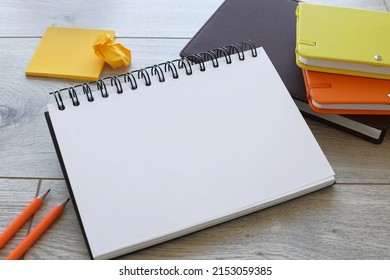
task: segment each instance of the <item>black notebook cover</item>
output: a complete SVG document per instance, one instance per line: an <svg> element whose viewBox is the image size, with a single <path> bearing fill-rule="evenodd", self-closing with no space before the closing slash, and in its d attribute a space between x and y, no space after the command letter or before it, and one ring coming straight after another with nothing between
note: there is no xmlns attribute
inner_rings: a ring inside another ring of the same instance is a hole
<svg viewBox="0 0 390 280"><path fill-rule="evenodd" d="M303 76L300 68L296 65L295 58L296 26L296 12L297 2L290 0L226 0L189 42L180 53L182 57L227 45L232 42L237 42L250 39L257 47L261 46L265 49L283 81L299 108L304 114L375 143L381 143L390 124L390 116L366 115L328 115L315 113L308 107Z"/></svg>

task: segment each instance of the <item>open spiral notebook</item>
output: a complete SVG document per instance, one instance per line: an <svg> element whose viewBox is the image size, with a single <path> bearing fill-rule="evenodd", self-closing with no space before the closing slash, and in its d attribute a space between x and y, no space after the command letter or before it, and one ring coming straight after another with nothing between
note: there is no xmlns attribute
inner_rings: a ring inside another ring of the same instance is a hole
<svg viewBox="0 0 390 280"><path fill-rule="evenodd" d="M322 188L334 184L334 172L294 103L263 48L254 48L251 44L241 43L138 70L118 76L53 92L56 101L49 105L45 114L70 193L92 258L97 259L112 258L187 234L273 205Z"/></svg>

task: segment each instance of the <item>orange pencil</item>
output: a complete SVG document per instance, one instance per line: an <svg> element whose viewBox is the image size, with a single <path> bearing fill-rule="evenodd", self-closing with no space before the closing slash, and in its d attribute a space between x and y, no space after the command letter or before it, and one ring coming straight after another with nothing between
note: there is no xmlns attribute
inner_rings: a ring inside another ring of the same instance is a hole
<svg viewBox="0 0 390 280"><path fill-rule="evenodd" d="M19 229L20 227L24 225L27 220L38 210L43 203L43 201L47 195L49 193L50 189L49 190L34 199L23 211L20 215L16 217L13 221L5 230L0 236L0 248L2 248L12 237Z"/></svg>
<svg viewBox="0 0 390 280"><path fill-rule="evenodd" d="M20 258L35 242L49 227L62 213L64 208L70 199L70 197L63 202L52 209L44 218L30 233L8 256L6 259L9 260L15 260Z"/></svg>

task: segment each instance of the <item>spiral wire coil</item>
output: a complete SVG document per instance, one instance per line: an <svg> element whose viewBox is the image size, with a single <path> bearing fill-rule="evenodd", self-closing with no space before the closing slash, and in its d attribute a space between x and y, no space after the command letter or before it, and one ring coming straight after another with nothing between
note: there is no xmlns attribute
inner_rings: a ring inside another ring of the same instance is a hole
<svg viewBox="0 0 390 280"><path fill-rule="evenodd" d="M64 110L65 106L62 95L68 93L73 106L80 106L80 101L78 97L78 91L86 96L88 102L93 102L95 99L93 95L96 92L99 92L103 98L109 97L108 86L113 87L118 95L124 93L123 85L128 84L132 90L138 89L138 83L143 81L146 86L152 85L151 76L157 76L159 82L163 83L166 79L166 75L171 75L173 79L179 79L179 69L184 69L186 75L192 75L193 71L193 67L198 67L201 72L206 71L205 61L211 61L214 68L219 67L219 63L218 58L224 57L227 65L232 63L231 55L237 55L240 61L245 60L244 52L249 49L253 58L257 56L256 47L252 41L248 40L196 54L154 65L115 76L107 77L91 82L85 83L51 92L49 94L54 96L56 102L59 110ZM96 88L95 92L91 89Z"/></svg>

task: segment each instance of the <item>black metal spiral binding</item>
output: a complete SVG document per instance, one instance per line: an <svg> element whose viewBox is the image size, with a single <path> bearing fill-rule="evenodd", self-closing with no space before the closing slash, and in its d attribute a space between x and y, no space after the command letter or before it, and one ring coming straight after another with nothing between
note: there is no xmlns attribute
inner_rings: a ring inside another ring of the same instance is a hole
<svg viewBox="0 0 390 280"><path fill-rule="evenodd" d="M111 80L111 85L112 87L115 83L116 90L118 94L119 94L123 93L123 89L120 81L118 77L116 76L114 76L110 78Z"/></svg>
<svg viewBox="0 0 390 280"><path fill-rule="evenodd" d="M90 102L93 102L94 100L94 99L90 85L87 83L83 83L85 84L81 84L74 87L82 87L83 93L87 96L87 100ZM103 97L108 97L108 93L106 92L101 91Z"/></svg>
<svg viewBox="0 0 390 280"><path fill-rule="evenodd" d="M218 48L211 50L211 51L215 53L217 57L225 57L226 63L227 64L231 64L232 62L230 54L230 51L225 47L220 47L222 48Z"/></svg>
<svg viewBox="0 0 390 280"><path fill-rule="evenodd" d="M122 74L117 77L123 77L124 81L124 83L125 83L129 82L131 86L132 91L133 90L137 89L138 86L136 80L134 76L131 72L123 74Z"/></svg>
<svg viewBox="0 0 390 280"><path fill-rule="evenodd" d="M220 67L219 66L217 54L212 51L208 51L206 52L198 54L202 56L203 56L204 60L204 61L208 61L211 60L214 68Z"/></svg>
<svg viewBox="0 0 390 280"><path fill-rule="evenodd" d="M97 87L97 88L101 93L102 97L104 98L108 97L107 87L106 86L103 80L101 79L96 81ZM90 101L89 98L88 101ZM91 101L93 101L92 99Z"/></svg>
<svg viewBox="0 0 390 280"><path fill-rule="evenodd" d="M59 92L60 91L55 91L48 94L53 94L55 98L59 110L64 110L65 108L61 95Z"/></svg>
<svg viewBox="0 0 390 280"><path fill-rule="evenodd" d="M115 88L117 94L122 94L125 88L128 84L131 90L136 90L140 81L147 86L152 85L151 76L157 76L158 81L162 83L166 81L166 76L169 72L173 79L179 79L179 70L184 69L186 75L193 75L193 66L197 66L201 72L206 71L205 61L211 61L214 68L217 68L223 60L227 64L232 64L232 55L237 55L239 61L245 60L245 51L250 50L252 57L257 57L256 47L252 41L249 40L213 49L208 51L169 61L126 73L116 76L108 77L91 82L77 85L73 87L65 88L49 93L54 96L56 102L59 110L64 110L65 108L61 92L67 91L72 102L72 106L80 106L80 100L78 96L80 91L84 94L89 102L93 102L95 99L93 95L93 91L91 87L96 88L96 91L100 93L103 98L107 98L109 95L108 87ZM222 61L217 59L224 57Z"/></svg>
<svg viewBox="0 0 390 280"><path fill-rule="evenodd" d="M184 58L174 60L172 61L173 63L177 62L179 70L180 69L185 69L187 75L191 75L192 73L191 61L186 57L182 57Z"/></svg>
<svg viewBox="0 0 390 280"><path fill-rule="evenodd" d="M154 65L152 66L147 67L144 69L148 69L151 68L151 74L152 76L156 74L158 75L159 81L160 82L165 82L165 78L164 73L161 67L159 66L161 65Z"/></svg>
<svg viewBox="0 0 390 280"><path fill-rule="evenodd" d="M74 88L73 87L69 87L71 88L68 88L69 95L72 100L72 102L74 106L78 106L80 105L77 94Z"/></svg>
<svg viewBox="0 0 390 280"><path fill-rule="evenodd" d="M166 72L170 71L172 73L172 77L175 79L177 79L179 77L178 72L176 67L172 61L167 61L167 62L162 64L164 64L164 71Z"/></svg>
<svg viewBox="0 0 390 280"><path fill-rule="evenodd" d="M139 79L143 78L145 81L145 85L150 87L151 83L150 77L148 72L145 67L144 69L142 69L134 71L134 72L138 72L138 79Z"/></svg>
<svg viewBox="0 0 390 280"><path fill-rule="evenodd" d="M191 61L196 63L194 64L198 64L200 68L199 68L201 72L205 71L206 69L204 63L205 61L206 60L201 57L201 54L193 54L195 55L190 55L186 57Z"/></svg>

